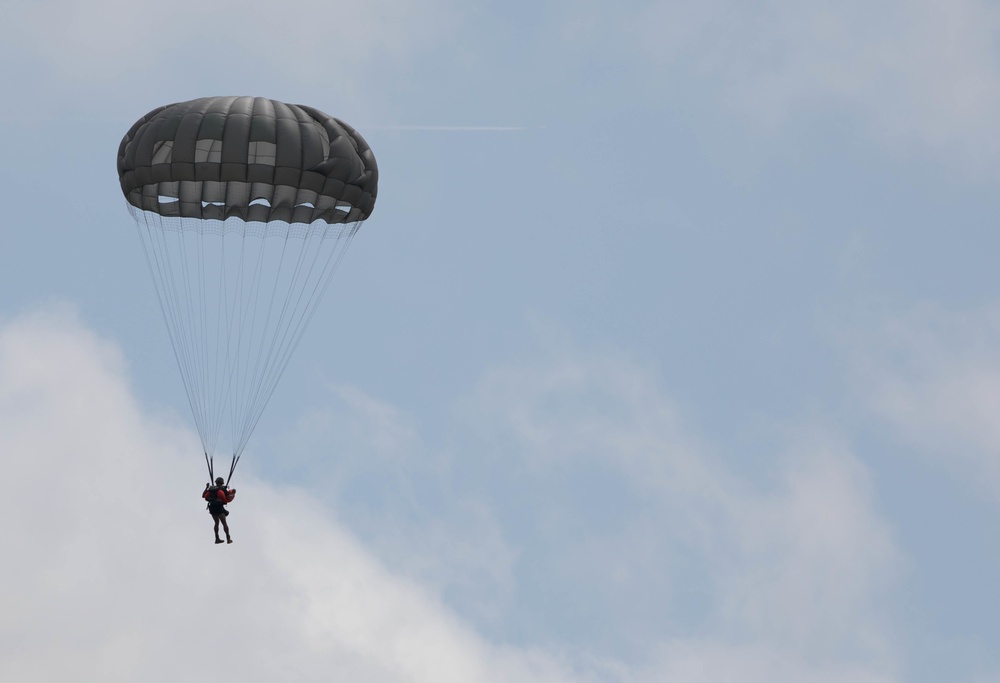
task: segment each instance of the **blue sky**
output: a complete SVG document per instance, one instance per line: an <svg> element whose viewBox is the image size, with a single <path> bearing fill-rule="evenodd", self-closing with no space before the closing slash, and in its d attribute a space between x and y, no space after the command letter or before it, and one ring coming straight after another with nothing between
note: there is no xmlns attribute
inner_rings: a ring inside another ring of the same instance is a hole
<svg viewBox="0 0 1000 683"><path fill-rule="evenodd" d="M0 678L177 681L237 674L242 680L495 681L960 681L1000 681L997 575L1000 478L1000 302L996 290L1000 10L983 1L862 3L602 2L329 1L129 3L109 0L3 0L0 35L0 449L5 465L0 536L9 557L0 574L0 644ZM280 384L237 472L233 546L215 548L199 498L204 464L145 263L114 172L117 144L134 120L159 105L220 93L256 95L314 106L354 125L372 146L380 168L379 198ZM216 637L203 625L222 610L226 626Z"/></svg>

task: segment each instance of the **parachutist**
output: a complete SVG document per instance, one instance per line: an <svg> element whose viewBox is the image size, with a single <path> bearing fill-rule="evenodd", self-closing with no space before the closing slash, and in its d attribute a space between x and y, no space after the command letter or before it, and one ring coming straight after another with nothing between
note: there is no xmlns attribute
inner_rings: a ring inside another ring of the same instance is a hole
<svg viewBox="0 0 1000 683"><path fill-rule="evenodd" d="M235 499L236 489L225 486L225 481L221 476L215 479L215 487L207 483L202 496L208 503L207 508L214 520L215 544L224 543L219 535L219 527L220 521L224 529L226 537L226 543L232 543L230 532L226 518L230 512L224 506Z"/></svg>

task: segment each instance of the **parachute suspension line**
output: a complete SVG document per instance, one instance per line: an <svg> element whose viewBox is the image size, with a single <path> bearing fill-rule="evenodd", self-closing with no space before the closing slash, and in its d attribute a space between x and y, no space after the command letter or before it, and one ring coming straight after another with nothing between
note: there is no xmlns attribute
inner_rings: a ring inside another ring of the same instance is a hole
<svg viewBox="0 0 1000 683"><path fill-rule="evenodd" d="M206 451L214 454L217 439L217 429L213 429L209 384L209 371L203 329L199 329L199 322L205 319L205 302L194 295L195 281L204 282L204 260L202 253L202 240L198 224L183 218L177 218L172 226L166 217L164 229L159 232L163 237L163 249L168 272L172 277L169 289L182 305L177 306L177 332L183 348L182 357L186 359L186 371L193 393L192 411L197 412L196 423ZM167 244L168 232L175 236L173 251ZM175 253L176 265L170 262L171 251Z"/></svg>
<svg viewBox="0 0 1000 683"><path fill-rule="evenodd" d="M192 236L191 224L182 218L177 218L160 233L164 240L163 252L168 266L166 272L176 279L168 288L178 300L177 311L177 333L182 345L188 379L193 396L192 409L198 412L196 422L207 452L214 453L217 436L211 425L211 409L208 404L207 381L208 377L207 360L199 350L198 340L202 335L197 326L202 316L195 314L195 309L204 310L204 303L194 297L192 281L192 266L200 267L196 249L195 259L190 256ZM194 245L201 245L200 236L194 236ZM172 235L173 239L173 249L165 242ZM171 250L175 255L176 264L171 264Z"/></svg>
<svg viewBox="0 0 1000 683"><path fill-rule="evenodd" d="M284 350L279 360L272 366L271 375L268 381L269 386L268 395L273 392L317 306L349 244L351 235L342 243L344 228L338 228L338 233L333 239L332 246L329 254L319 269L318 275L314 278L313 272L320 261L322 250L318 248L313 250L314 258L305 277L306 283L312 282L312 289L306 294L307 287L303 287L296 303L292 318L298 316L294 326L287 326L282 344ZM302 312L298 312L300 302L303 303ZM321 242L327 238L324 234L319 237ZM307 245L303 244L303 253ZM331 230L330 225L324 230ZM286 339L291 340L286 344Z"/></svg>
<svg viewBox="0 0 1000 683"><path fill-rule="evenodd" d="M163 216L135 209L140 239L154 282L159 303L196 424L210 475L214 474L214 455L223 422L228 419L232 432L232 458L228 475L231 479L242 454L360 225L361 223L314 225L205 220ZM268 249L277 238L282 241L280 249ZM240 245L227 244L227 237L240 240Z"/></svg>
<svg viewBox="0 0 1000 683"><path fill-rule="evenodd" d="M214 483L214 472L213 470L214 458L210 458L207 452L205 452L205 458L208 470L209 476L209 481Z"/></svg>
<svg viewBox="0 0 1000 683"><path fill-rule="evenodd" d="M330 253L320 268L318 277L313 279L312 289L305 298L305 303L295 325L287 327L282 341L283 351L271 366L269 376L262 384L262 389L257 394L253 409L247 412L248 420L236 452L241 452L257 425L265 408L302 337L334 275L349 246L360 226L359 221L348 225L327 225L318 236L321 242L332 238ZM306 278L308 281L323 250L315 248L313 260ZM303 239L302 254L306 251L306 239ZM308 287L308 285L300 292L299 301ZM338 231L332 237L327 234L332 230ZM316 237L315 231L309 237ZM304 260L300 256L299 265Z"/></svg>
<svg viewBox="0 0 1000 683"><path fill-rule="evenodd" d="M225 340L224 373L218 397L219 405L219 419L221 424L227 405L231 416L235 408L232 403L232 389L233 375L239 363L239 353L233 354L234 329L240 309L239 295L241 291L240 285L243 274L243 259L245 243L245 231L242 237L240 247L236 253L239 257L235 268L236 278L232 283L232 291L229 291L230 276L228 276L229 263L226 252L226 231L224 226L222 237L222 275L220 291L222 292L221 300L225 309L220 316L220 325L224 325L218 336Z"/></svg>
<svg viewBox="0 0 1000 683"><path fill-rule="evenodd" d="M192 364L191 371L197 395L201 416L200 420L205 430L204 440L208 443L208 450L214 452L217 432L212 429L210 408L208 407L209 389L209 377L207 359L203 340L204 336L203 331L199 326L204 317L205 306L201 297L196 297L195 289L200 287L203 277L204 263L201 254L202 241L199 234L194 241L196 247L191 255L190 240L190 230L198 228L185 218L181 218L179 228L176 232L177 251L183 288L183 300L186 317L180 326L182 331L187 333L184 340Z"/></svg>
<svg viewBox="0 0 1000 683"><path fill-rule="evenodd" d="M165 243L162 238L162 219L158 217L151 225L150 214L129 205L129 210L135 219L148 268L152 276L159 306L165 321L175 359L181 372L182 382L189 401L203 447L206 452L209 450L201 422L197 395L189 380L186 370L189 366L185 353L185 346L179 337L181 333L178 322L176 298L171 295L176 291L166 286L173 279L167 275L168 267L166 249L158 251L154 248L157 241L153 234L159 234L161 243ZM142 216L141 226L137 216Z"/></svg>
<svg viewBox="0 0 1000 683"><path fill-rule="evenodd" d="M168 289L186 305L177 307L176 334L183 343L182 357L187 359L186 366L182 373L192 388L192 410L197 413L196 422L206 452L213 455L218 439L218 423L213 403L214 366L210 361L207 333L210 322L210 302L205 295L208 269L203 226L196 220L184 217L163 218L164 253L169 266L168 270L175 278ZM165 240L168 233L174 233L172 248ZM176 264L169 264L171 250L175 255Z"/></svg>
<svg viewBox="0 0 1000 683"><path fill-rule="evenodd" d="M236 300L242 307L239 318L239 330L237 336L237 355L241 362L234 366L234 371L230 381L231 419L231 433L233 437L233 457L237 461L243 449L236 449L237 434L241 432L241 416L245 422L245 410L244 401L240 398L246 395L248 389L253 390L252 383L248 383L247 376L249 356L255 346L260 347L255 338L259 305L259 296L265 252L266 234L261 236L249 286L244 288L245 279L243 269L247 263L246 246L247 231L244 231L240 263L241 269ZM266 331L266 324L260 333L262 338ZM244 358L244 348L247 362L242 362ZM246 327L249 318L249 331Z"/></svg>
<svg viewBox="0 0 1000 683"><path fill-rule="evenodd" d="M177 248L183 263L185 298L187 305L188 317L182 326L188 334L188 342L190 346L193 365L191 372L193 377L197 378L198 400L205 429L205 439L208 444L208 452L214 452L217 432L212 425L212 411L209 404L211 377L208 355L208 345L205 339L205 329L208 325L207 308L204 300L205 284L205 253L200 231L197 224L185 218L180 218L177 236Z"/></svg>
<svg viewBox="0 0 1000 683"><path fill-rule="evenodd" d="M240 454L257 424L285 368L324 289L323 284L328 284L333 271L330 267L331 262L340 260L332 258L339 245L335 239L326 266L320 269L320 278L314 276L322 250L312 250L305 234L290 281L292 285L283 289L288 292L282 305L279 319L270 335L270 343L266 353L262 345L258 347L260 352L250 383L253 389L242 394L247 397L247 407L239 412L246 417L239 438L235 445L234 452ZM273 291L268 310L268 321L265 326L270 330L270 320L275 310ZM319 232L314 226L307 232L315 238L319 234L321 242L329 225ZM308 269L304 269L307 254L312 251L315 255ZM288 246L287 236L280 259L283 266ZM337 238L344 232L343 228L338 228ZM303 299L307 305L302 307Z"/></svg>
<svg viewBox="0 0 1000 683"><path fill-rule="evenodd" d="M250 424L254 422L252 418L252 412L249 406L256 405L256 396L261 392L263 372L260 368L263 360L265 370L272 361L274 344L282 325L283 314L275 324L272 334L270 324L275 308L274 303L277 297L278 284L282 282L281 276L284 266L290 237L286 233L282 246L267 307L267 311L261 332L260 342L256 345L258 350L252 372L247 363L245 382L251 389L242 394L245 398L240 407L240 414L244 416L244 421L239 430L234 423L233 437L235 454L241 454L247 440L244 436ZM295 289L295 279L293 276L291 285L286 287L285 308ZM270 343L265 355L265 343L270 335Z"/></svg>
<svg viewBox="0 0 1000 683"><path fill-rule="evenodd" d="M202 369L205 385L204 399L208 413L206 417L210 424L208 428L212 436L213 449L217 444L218 434L220 429L222 408L218 399L218 387L221 381L220 374L225 371L220 369L219 358L220 351L219 316L223 303L224 272L219 273L218 296L214 302L208 294L209 288L208 276L211 270L206 252L205 225L196 220L191 220L190 224L197 235L197 242L200 271L201 292L198 301L200 308L202 323L201 331L199 335L202 341L204 362ZM214 349L210 348L210 337L214 337Z"/></svg>
<svg viewBox="0 0 1000 683"><path fill-rule="evenodd" d="M232 284L233 292L230 292L229 259L226 248L226 238L228 231L224 222L220 238L221 262L219 289L219 300L216 335L217 347L222 350L223 362L215 364L220 373L218 391L215 395L217 401L216 412L218 429L220 428L227 408L233 410L230 394L233 372L239 361L238 356L233 358L233 329L239 302L233 300L234 292L238 292L238 281ZM241 254L240 265L236 270L238 277L242 275L242 249L237 253Z"/></svg>

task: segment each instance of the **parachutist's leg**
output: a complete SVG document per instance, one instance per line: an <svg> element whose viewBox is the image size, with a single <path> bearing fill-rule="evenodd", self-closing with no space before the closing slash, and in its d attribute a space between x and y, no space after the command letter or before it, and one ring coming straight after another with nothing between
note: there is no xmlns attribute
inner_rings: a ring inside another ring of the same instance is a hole
<svg viewBox="0 0 1000 683"><path fill-rule="evenodd" d="M212 516L214 520L214 525L215 543L221 543L222 541L219 535L219 529L220 515L214 514L213 512ZM228 536L228 526L226 529ZM225 524L224 519L223 522Z"/></svg>
<svg viewBox="0 0 1000 683"><path fill-rule="evenodd" d="M221 520L226 536L227 542L231 543L232 541L225 513L218 515L218 519ZM216 536L218 539L218 531L216 525Z"/></svg>

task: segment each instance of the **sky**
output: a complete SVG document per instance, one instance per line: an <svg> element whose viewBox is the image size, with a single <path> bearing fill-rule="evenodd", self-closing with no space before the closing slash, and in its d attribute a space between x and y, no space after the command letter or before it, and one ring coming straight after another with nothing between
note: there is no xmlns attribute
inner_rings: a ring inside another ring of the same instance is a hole
<svg viewBox="0 0 1000 683"><path fill-rule="evenodd" d="M0 0L0 459L0 679L26 681L298 680L433 683L1000 682L1000 539L1000 292L997 287L1000 84L1000 7L982 0L808 3L656 0L493 1L179 0L168 4L115 0ZM380 170L378 204L350 248L240 462L230 520L235 543L216 547L200 495L206 477L202 454L139 241L116 180L115 153L130 124L159 105L210 95L253 95L314 106L355 126L373 148Z"/></svg>

